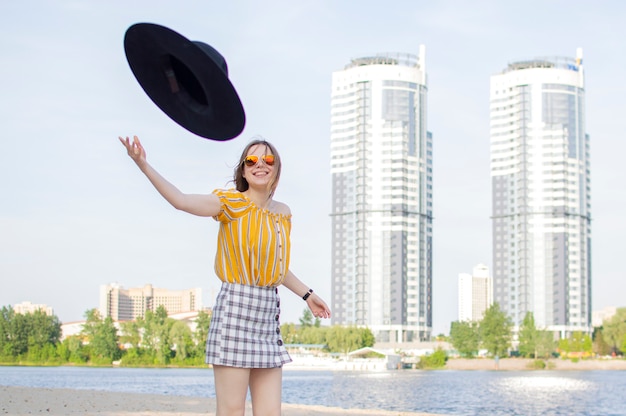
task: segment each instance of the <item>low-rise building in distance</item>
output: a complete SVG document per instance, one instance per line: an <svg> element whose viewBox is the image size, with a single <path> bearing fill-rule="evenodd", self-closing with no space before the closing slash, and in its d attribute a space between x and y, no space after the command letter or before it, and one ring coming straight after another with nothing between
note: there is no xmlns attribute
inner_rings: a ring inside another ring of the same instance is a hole
<svg viewBox="0 0 626 416"><path fill-rule="evenodd" d="M29 301L24 301L23 303L17 304L12 307L15 312L21 314L33 313L36 311L43 311L46 315L51 316L54 314L53 308L44 304L34 304Z"/></svg>
<svg viewBox="0 0 626 416"><path fill-rule="evenodd" d="M476 322L482 320L484 313L493 302L492 282L490 276L488 267L483 264L478 264L473 269L472 274L466 273L459 274L458 285L458 317L459 321L471 321Z"/></svg>
<svg viewBox="0 0 626 416"><path fill-rule="evenodd" d="M103 318L109 316L115 321L123 321L132 320L145 315L148 310L155 311L159 306L163 306L169 315L185 312L198 311L202 309L202 288L196 288L181 290L172 290L160 288L155 288L150 284L137 288L124 289L118 283L102 285L100 289L100 305L99 310Z"/></svg>

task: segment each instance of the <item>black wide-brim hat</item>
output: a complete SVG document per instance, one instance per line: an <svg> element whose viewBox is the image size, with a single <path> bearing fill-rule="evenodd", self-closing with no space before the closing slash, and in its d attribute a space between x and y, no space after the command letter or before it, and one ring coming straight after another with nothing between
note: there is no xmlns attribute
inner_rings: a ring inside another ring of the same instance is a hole
<svg viewBox="0 0 626 416"><path fill-rule="evenodd" d="M131 69L142 88L155 104L172 119L190 132L205 138L222 141L232 139L241 133L245 124L245 114L240 98L229 79L226 61L220 53L208 44L197 41L191 41L171 29L153 23L137 23L127 29L124 40L125 53Z"/></svg>

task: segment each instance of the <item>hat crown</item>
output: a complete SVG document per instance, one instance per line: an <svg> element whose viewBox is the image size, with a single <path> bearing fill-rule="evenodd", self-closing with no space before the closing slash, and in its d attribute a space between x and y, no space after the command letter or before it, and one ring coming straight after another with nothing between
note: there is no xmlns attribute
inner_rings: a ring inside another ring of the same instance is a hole
<svg viewBox="0 0 626 416"><path fill-rule="evenodd" d="M209 45L203 42L197 41L192 41L195 45L199 47L209 58L213 60L218 67L221 68L225 75L228 76L228 69L226 61L222 55L215 49Z"/></svg>

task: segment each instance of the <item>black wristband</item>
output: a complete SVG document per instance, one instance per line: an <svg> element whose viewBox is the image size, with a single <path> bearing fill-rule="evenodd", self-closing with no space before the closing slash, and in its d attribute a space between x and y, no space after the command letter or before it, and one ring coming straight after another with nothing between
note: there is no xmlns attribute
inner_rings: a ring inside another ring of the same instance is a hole
<svg viewBox="0 0 626 416"><path fill-rule="evenodd" d="M309 289L307 293L301 298L305 301L306 301L313 292L313 289Z"/></svg>

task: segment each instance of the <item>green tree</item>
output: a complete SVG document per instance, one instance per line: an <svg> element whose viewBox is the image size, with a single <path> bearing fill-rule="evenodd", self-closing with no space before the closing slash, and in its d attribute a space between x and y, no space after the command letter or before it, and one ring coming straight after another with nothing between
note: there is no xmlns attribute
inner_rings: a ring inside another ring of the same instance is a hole
<svg viewBox="0 0 626 416"><path fill-rule="evenodd" d="M158 323L153 311L147 310L143 319L143 330L141 342L142 347L146 350L149 355L154 356L158 345Z"/></svg>
<svg viewBox="0 0 626 416"><path fill-rule="evenodd" d="M69 360L70 356L70 352L67 344L63 342L59 342L56 346L56 354L59 358L59 360L63 363L67 363Z"/></svg>
<svg viewBox="0 0 626 416"><path fill-rule="evenodd" d="M61 324L58 318L54 315L48 315L39 309L31 313L25 315L32 321L30 325L31 330L29 336L29 347L36 346L42 349L46 348L47 345L54 346L59 342L61 335Z"/></svg>
<svg viewBox="0 0 626 416"><path fill-rule="evenodd" d="M2 313L4 322L3 325L4 337L2 349L2 354L6 356L17 357L27 353L29 345L29 338L31 331L32 321L26 315L17 313L9 306L8 308L4 307Z"/></svg>
<svg viewBox="0 0 626 416"><path fill-rule="evenodd" d="M478 351L480 343L480 340L478 323L474 322L460 321L462 322L456 321L451 323L450 334L450 341L456 350L464 357L473 357Z"/></svg>
<svg viewBox="0 0 626 416"><path fill-rule="evenodd" d="M61 323L55 315L47 315L44 311L37 310L31 313L22 314L16 313L10 305L0 310L0 356L16 358L22 356L33 362L56 360L55 346L59 341L61 334Z"/></svg>
<svg viewBox="0 0 626 416"><path fill-rule="evenodd" d="M0 311L0 358L8 357L13 355L8 350L10 349L9 345L10 321L8 317L9 309L4 305Z"/></svg>
<svg viewBox="0 0 626 416"><path fill-rule="evenodd" d="M346 354L350 352L361 348L373 346L375 339L369 328L359 328L355 326L341 327L343 326L335 325L328 329L326 340L326 342L331 352L340 352Z"/></svg>
<svg viewBox="0 0 626 416"><path fill-rule="evenodd" d="M362 348L365 347L373 347L375 343L375 337L371 330L368 328L361 328L360 331L361 332Z"/></svg>
<svg viewBox="0 0 626 416"><path fill-rule="evenodd" d="M142 339L141 332L143 328L143 320L140 316L139 318L133 321L129 321L121 322L120 325L121 330L120 341L123 344L129 344L131 348L137 349L140 348Z"/></svg>
<svg viewBox="0 0 626 416"><path fill-rule="evenodd" d="M149 354L153 357L154 364L164 365L168 363L172 353L169 336L171 327L175 321L167 316L167 312L164 306L160 305L155 312L147 311L145 318L145 325L143 341Z"/></svg>
<svg viewBox="0 0 626 416"><path fill-rule="evenodd" d="M347 355L349 352L359 348L360 339L352 334L351 335L347 329L338 325L334 325L329 328L327 343L331 352L340 352Z"/></svg>
<svg viewBox="0 0 626 416"><path fill-rule="evenodd" d="M280 327L282 338L285 344L297 344L301 343L300 340L298 331L295 324L291 323L283 323Z"/></svg>
<svg viewBox="0 0 626 416"><path fill-rule="evenodd" d="M121 356L121 350L119 346L119 336L113 320L109 315L103 321L98 331L97 344L98 348L95 350L98 356L106 359L112 361L118 360Z"/></svg>
<svg viewBox="0 0 626 416"><path fill-rule="evenodd" d="M536 354L537 358L549 358L554 351L555 347L554 335L551 331L543 330L539 330L536 345Z"/></svg>
<svg viewBox="0 0 626 416"><path fill-rule="evenodd" d="M580 331L574 331L570 337L571 343L571 351L581 352L587 355L587 356L591 355L592 351L593 343L591 337L587 334Z"/></svg>
<svg viewBox="0 0 626 416"><path fill-rule="evenodd" d="M558 349L561 355L565 356L566 357L572 350L570 344L570 342L568 338L562 338L558 340Z"/></svg>
<svg viewBox="0 0 626 416"><path fill-rule="evenodd" d="M298 334L299 343L306 344L325 344L327 335L327 328L318 327L312 326L308 326L299 328L297 332Z"/></svg>
<svg viewBox="0 0 626 416"><path fill-rule="evenodd" d="M82 341L81 336L73 335L66 338L62 341L63 346L63 350L68 351L63 354L67 357L67 361L72 363L79 364L86 363L89 357L85 348Z"/></svg>
<svg viewBox="0 0 626 416"><path fill-rule="evenodd" d="M486 310L483 318L480 322L479 327L482 345L488 351L490 355L495 357L504 356L510 347L512 323L511 319L500 308L499 303L494 303Z"/></svg>
<svg viewBox="0 0 626 416"><path fill-rule="evenodd" d="M98 309L92 309L85 312L86 321L81 332L87 339L89 347L91 361L98 363L109 363L121 357L121 351L119 347L117 329L114 324L112 318L108 316L102 320Z"/></svg>
<svg viewBox="0 0 626 416"><path fill-rule="evenodd" d="M17 335L15 332L15 313L12 307L9 304L8 308L4 305L0 311L0 356L15 358L19 353ZM24 343L24 348L27 348L27 342Z"/></svg>
<svg viewBox="0 0 626 416"><path fill-rule="evenodd" d="M619 308L614 316L609 319L604 321L603 326L603 335L606 342L608 344L612 347L613 352L625 351L624 339L626 335L626 308Z"/></svg>
<svg viewBox="0 0 626 416"><path fill-rule="evenodd" d="M534 314L531 312L527 312L519 329L519 346L518 346L520 354L524 357L529 357L538 358L538 351L537 351L540 332L536 327L535 324Z"/></svg>
<svg viewBox="0 0 626 416"><path fill-rule="evenodd" d="M314 322L313 321L313 315L309 308L303 310L303 315L299 318L300 326L303 327L308 327L313 326Z"/></svg>
<svg viewBox="0 0 626 416"><path fill-rule="evenodd" d="M318 317L313 318L313 313L307 308L303 310L303 315L299 318L299 322L301 327L311 327L309 326L320 327L321 325L321 321Z"/></svg>
<svg viewBox="0 0 626 416"><path fill-rule="evenodd" d="M574 331L568 338L564 338L559 341L558 346L562 353L567 356L570 353L581 353L584 355L589 356L592 354L593 346L593 342L590 336L580 331Z"/></svg>
<svg viewBox="0 0 626 416"><path fill-rule="evenodd" d="M43 347L37 344L30 346L28 352L27 356L27 360L34 363L58 363L59 359L56 349L54 345L47 343Z"/></svg>
<svg viewBox="0 0 626 416"><path fill-rule="evenodd" d="M441 368L445 366L447 360L447 356L444 350L439 347L436 351L429 355L420 357L420 361L418 362L417 367L421 369L432 369Z"/></svg>
<svg viewBox="0 0 626 416"><path fill-rule="evenodd" d="M199 311L197 317L195 321L196 325L195 330L193 333L193 337L195 345L195 349L194 356L202 359L202 363L203 362L205 354L206 343L210 326L211 320L211 315L205 311Z"/></svg>
<svg viewBox="0 0 626 416"><path fill-rule="evenodd" d="M194 344L191 330L187 324L183 321L175 321L171 327L169 337L172 347L175 351L175 357L177 361L183 361L192 354Z"/></svg>
<svg viewBox="0 0 626 416"><path fill-rule="evenodd" d="M593 343L593 352L599 356L603 356L610 355L612 351L612 346L608 344L603 334L603 327L595 327L592 335Z"/></svg>

